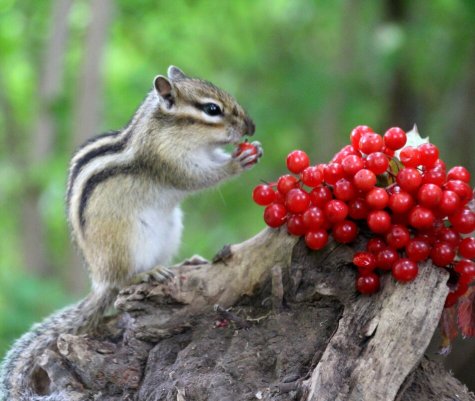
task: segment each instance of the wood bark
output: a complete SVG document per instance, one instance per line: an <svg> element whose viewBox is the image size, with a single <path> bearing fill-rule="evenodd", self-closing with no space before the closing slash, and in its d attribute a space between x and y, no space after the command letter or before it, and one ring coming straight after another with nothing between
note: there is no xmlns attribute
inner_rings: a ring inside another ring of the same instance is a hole
<svg viewBox="0 0 475 401"><path fill-rule="evenodd" d="M303 242L281 230L267 229L245 242L224 248L210 264L174 266L175 278L167 283L144 283L123 289L116 300L118 315L105 319L101 334L76 336L63 334L58 340L57 349L46 352L40 362L51 383L49 391L62 400L100 399L105 400L306 400L405 400L460 400L475 401L475 396L435 362L425 358L424 353L435 329L448 291L445 272L426 263L422 265L417 280L405 285L396 283L388 276L384 277L381 292L370 297L357 295L354 289L355 272L351 263L353 252L364 245L364 239L350 247L333 242L320 252L309 251Z"/></svg>

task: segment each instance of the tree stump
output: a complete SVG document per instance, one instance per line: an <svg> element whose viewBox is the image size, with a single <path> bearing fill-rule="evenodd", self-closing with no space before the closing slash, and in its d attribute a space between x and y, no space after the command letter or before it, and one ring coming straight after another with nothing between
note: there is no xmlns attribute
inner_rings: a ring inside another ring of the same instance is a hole
<svg viewBox="0 0 475 401"><path fill-rule="evenodd" d="M119 314L104 320L100 334L76 336L64 334L58 339L57 348L46 353L40 363L51 382L49 398L40 397L36 400L120 400L169 401L312 400L366 401L475 400L475 396L438 364L425 357L424 353L437 326L448 290L446 272L427 263L421 265L418 279L408 284L398 284L388 275L383 276L381 291L371 296L359 296L354 289L355 271L351 264L353 253L364 246L364 237L350 246L332 243L320 252L310 251L303 242L281 230L265 229L254 237L240 244L225 247L210 264L174 266L175 278L166 284L146 283L122 289L115 304Z"/></svg>

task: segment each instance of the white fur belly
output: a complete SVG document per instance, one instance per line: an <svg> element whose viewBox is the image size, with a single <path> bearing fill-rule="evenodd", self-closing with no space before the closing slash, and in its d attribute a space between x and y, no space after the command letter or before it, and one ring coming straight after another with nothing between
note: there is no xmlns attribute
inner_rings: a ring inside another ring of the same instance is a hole
<svg viewBox="0 0 475 401"><path fill-rule="evenodd" d="M168 265L179 248L183 226L182 221L182 210L177 206L172 212L150 207L145 209L138 213L136 220L134 224L135 228L131 237L131 248L132 262L136 273L147 271L158 265L164 266Z"/></svg>

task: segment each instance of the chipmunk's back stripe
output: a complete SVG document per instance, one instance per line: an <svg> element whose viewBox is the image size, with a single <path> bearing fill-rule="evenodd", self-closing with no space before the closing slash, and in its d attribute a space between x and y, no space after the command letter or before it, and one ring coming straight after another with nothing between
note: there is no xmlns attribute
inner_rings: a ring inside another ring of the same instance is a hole
<svg viewBox="0 0 475 401"><path fill-rule="evenodd" d="M93 137L87 140L82 144L79 147L76 152L78 152L83 149L87 146L92 144L103 138L117 136L122 131L118 130L116 131L111 131L100 134Z"/></svg>
<svg viewBox="0 0 475 401"><path fill-rule="evenodd" d="M114 153L118 153L124 150L130 138L130 130L129 133L123 137L120 141L93 148L78 159L74 164L71 170L68 189L67 192L67 204L69 205L73 187L76 179L82 168L92 160L98 157ZM105 137L116 136L121 132L117 130L117 132L100 135L88 141L82 148L95 143L97 141Z"/></svg>
<svg viewBox="0 0 475 401"><path fill-rule="evenodd" d="M84 212L88 202L95 188L101 183L113 177L120 175L135 174L137 171L136 167L129 165L125 165L123 166L114 166L103 170L91 176L86 182L82 191L79 203L79 220L81 229L84 229L86 222Z"/></svg>

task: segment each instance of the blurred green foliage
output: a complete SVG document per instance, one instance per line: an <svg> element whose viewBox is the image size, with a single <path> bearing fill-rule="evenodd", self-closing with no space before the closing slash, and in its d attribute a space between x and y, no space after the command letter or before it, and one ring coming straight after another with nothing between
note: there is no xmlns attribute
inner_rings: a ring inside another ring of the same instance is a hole
<svg viewBox="0 0 475 401"><path fill-rule="evenodd" d="M473 154L473 140L467 153L458 153L450 126L460 118L458 100L473 66L475 19L475 3L470 0L399 1L403 16L391 11L391 1L349 0L326 1L322 0L190 1L116 0L102 67L104 85L101 130L117 129L126 124L150 87L154 75L165 72L169 64L179 65L187 74L208 79L232 93L247 109L257 124L256 139L262 141L265 151L263 161L250 172L217 188L195 195L184 204L186 227L180 259L198 253L209 258L225 244L242 241L262 229L261 209L250 201L251 190L260 180L271 181L284 171L286 153L295 148L305 149L315 162L323 162L347 142L350 129L359 124L367 124L380 131L396 124L408 129L416 121L422 134L428 136L443 149L444 159L473 166L473 161L464 155ZM91 19L90 1L75 0L68 19L70 31L65 57L65 74L60 94L51 106L58 130L50 156L40 164L30 164L33 131L39 106L38 90L45 46L48 41L53 2L48 0L0 0L0 353L32 323L59 307L79 297L65 285L71 254L63 201L68 162L73 151L72 122L80 67L84 59L84 38ZM38 206L45 229L52 275L37 277L32 266L25 266L22 226L22 201L29 191L38 191ZM391 107L397 76L403 76L401 87L409 90L401 96L412 108L411 121Z"/></svg>

